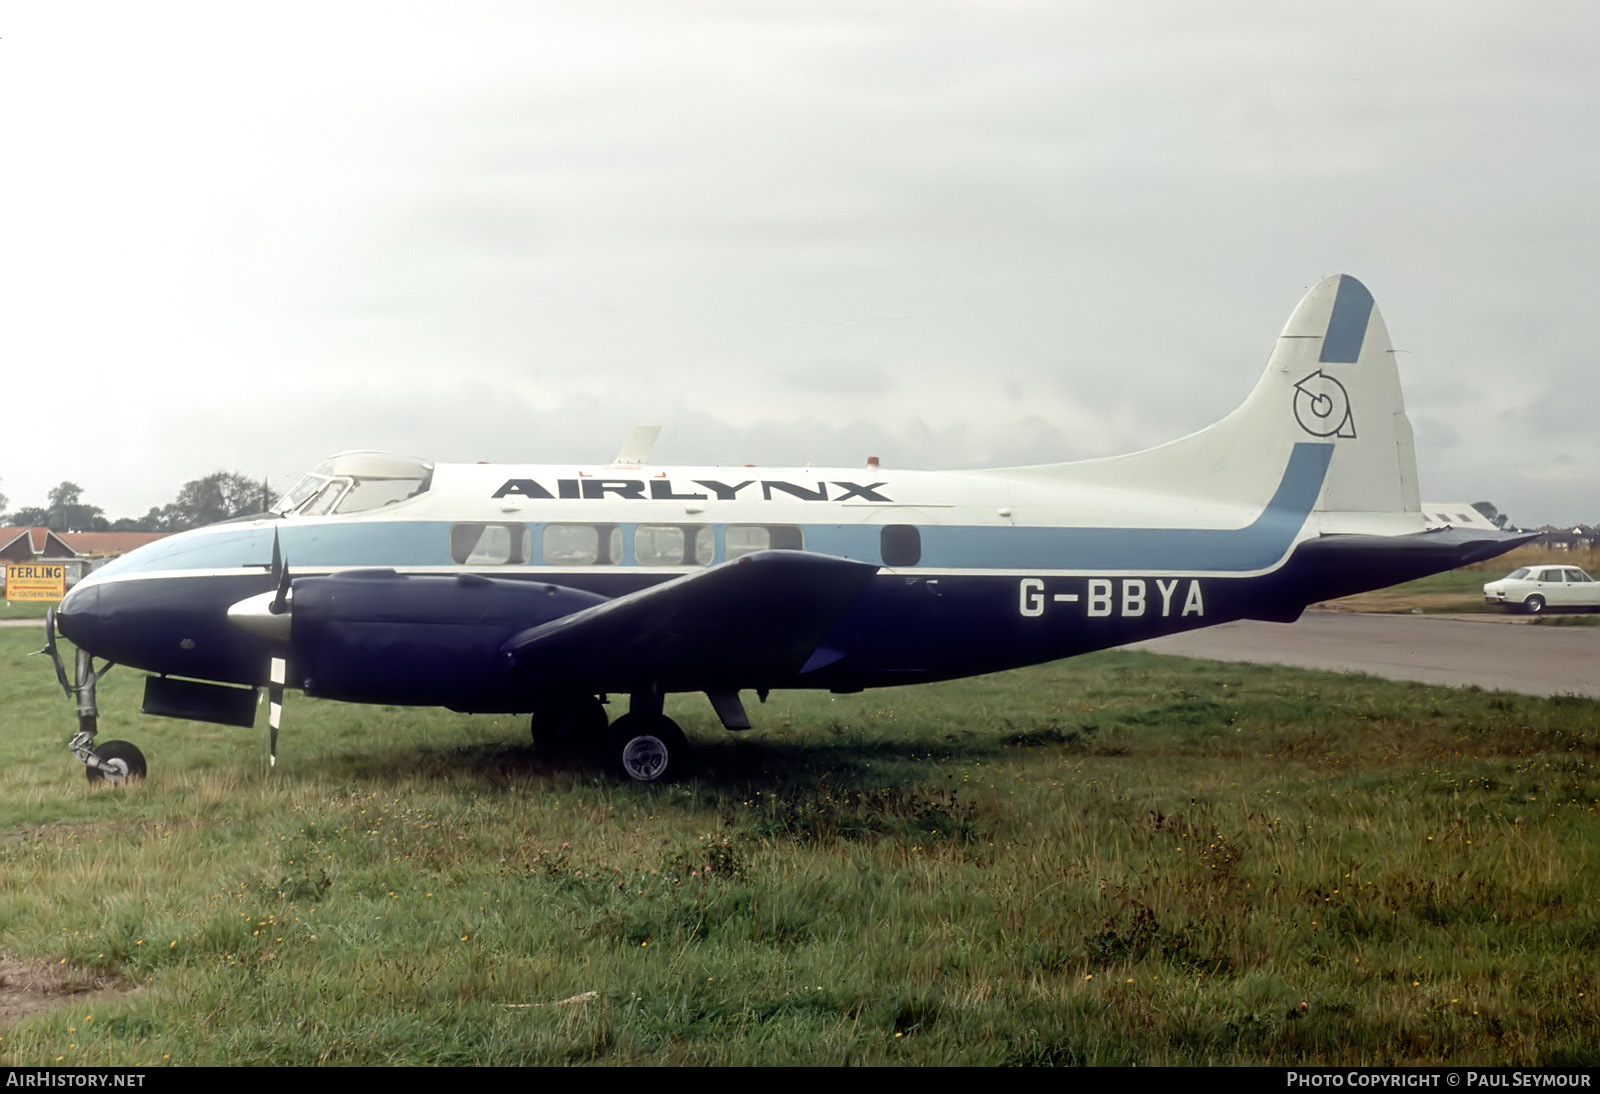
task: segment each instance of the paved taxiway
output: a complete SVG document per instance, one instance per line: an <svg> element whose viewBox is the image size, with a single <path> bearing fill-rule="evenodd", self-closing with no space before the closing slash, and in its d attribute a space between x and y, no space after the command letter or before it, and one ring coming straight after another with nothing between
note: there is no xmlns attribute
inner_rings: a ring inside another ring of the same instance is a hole
<svg viewBox="0 0 1600 1094"><path fill-rule="evenodd" d="M1600 627L1532 625L1510 616L1388 615L1308 611L1294 624L1241 621L1137 644L1134 648L1184 656L1369 673L1389 678L1452 686L1469 685L1533 695L1574 694L1600 698Z"/></svg>

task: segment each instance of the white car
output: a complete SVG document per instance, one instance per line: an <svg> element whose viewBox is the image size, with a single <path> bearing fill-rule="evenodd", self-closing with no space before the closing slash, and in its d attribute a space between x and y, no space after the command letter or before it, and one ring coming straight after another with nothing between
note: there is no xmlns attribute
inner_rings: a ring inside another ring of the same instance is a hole
<svg viewBox="0 0 1600 1094"><path fill-rule="evenodd" d="M1504 578L1483 585L1483 593L1487 602L1525 611L1529 614L1540 614L1548 609L1579 608L1600 609L1600 585L1584 571L1574 567L1541 564L1517 569Z"/></svg>

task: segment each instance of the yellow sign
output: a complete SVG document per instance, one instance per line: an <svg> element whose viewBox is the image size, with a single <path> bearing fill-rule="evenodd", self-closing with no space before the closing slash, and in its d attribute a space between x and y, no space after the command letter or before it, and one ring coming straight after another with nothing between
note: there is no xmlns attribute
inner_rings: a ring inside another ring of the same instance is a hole
<svg viewBox="0 0 1600 1094"><path fill-rule="evenodd" d="M66 589L66 567L62 564L13 564L6 565L5 599L9 601L59 601L64 597Z"/></svg>

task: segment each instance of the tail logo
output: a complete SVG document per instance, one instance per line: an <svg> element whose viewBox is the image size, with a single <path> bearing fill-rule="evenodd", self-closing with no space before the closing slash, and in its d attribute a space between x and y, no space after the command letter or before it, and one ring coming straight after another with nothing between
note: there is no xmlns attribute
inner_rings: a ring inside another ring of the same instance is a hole
<svg viewBox="0 0 1600 1094"><path fill-rule="evenodd" d="M1319 369L1295 385L1294 410L1297 421L1304 430L1312 436L1354 438L1356 433L1347 392L1340 382Z"/></svg>

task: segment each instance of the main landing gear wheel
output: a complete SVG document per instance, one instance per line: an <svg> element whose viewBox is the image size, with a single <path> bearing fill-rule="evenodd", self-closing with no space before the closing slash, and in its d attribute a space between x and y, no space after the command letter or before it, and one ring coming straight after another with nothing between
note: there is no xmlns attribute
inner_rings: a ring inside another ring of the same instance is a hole
<svg viewBox="0 0 1600 1094"><path fill-rule="evenodd" d="M86 766L85 771L89 783L96 785L103 782L116 785L129 781L143 780L147 773L147 764L141 750L131 743L123 740L110 740L98 744L93 751L100 761L99 766Z"/></svg>
<svg viewBox="0 0 1600 1094"><path fill-rule="evenodd" d="M1537 615L1542 614L1546 605L1544 598L1538 595L1534 595L1529 597L1524 601L1523 608L1526 613L1530 615Z"/></svg>
<svg viewBox="0 0 1600 1094"><path fill-rule="evenodd" d="M555 697L541 702L534 708L530 720L530 730L535 748L542 751L555 750L597 740L607 730L608 718L605 707L596 696L579 695Z"/></svg>
<svg viewBox="0 0 1600 1094"><path fill-rule="evenodd" d="M629 714L621 717L607 731L604 755L609 765L631 780L643 782L666 781L680 774L686 765L689 743L675 722L663 715L647 715Z"/></svg>

